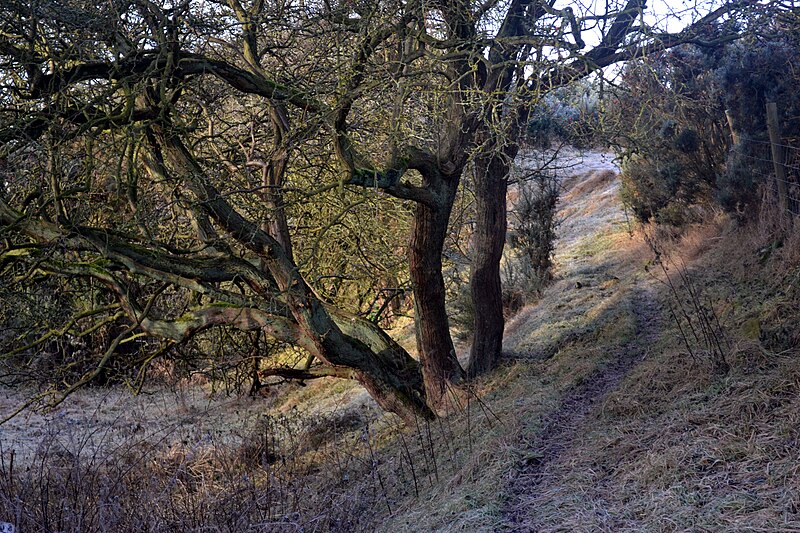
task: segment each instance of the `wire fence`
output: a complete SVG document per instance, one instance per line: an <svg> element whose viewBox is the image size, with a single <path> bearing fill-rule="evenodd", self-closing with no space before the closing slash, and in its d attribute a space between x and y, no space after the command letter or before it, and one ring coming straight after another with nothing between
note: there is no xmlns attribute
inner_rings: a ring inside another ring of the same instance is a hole
<svg viewBox="0 0 800 533"><path fill-rule="evenodd" d="M778 199L778 205L785 204L788 214L795 216L800 215L800 146L789 144L750 139L750 143L763 147L764 155L758 155L758 151L751 153L741 152L740 156L757 164L756 168L762 169L755 177L761 178L761 181L770 187L772 195ZM780 165L786 178L779 178L775 170L775 163L770 152L774 147L784 151L784 162ZM786 192L785 203L780 197L780 185L784 185Z"/></svg>

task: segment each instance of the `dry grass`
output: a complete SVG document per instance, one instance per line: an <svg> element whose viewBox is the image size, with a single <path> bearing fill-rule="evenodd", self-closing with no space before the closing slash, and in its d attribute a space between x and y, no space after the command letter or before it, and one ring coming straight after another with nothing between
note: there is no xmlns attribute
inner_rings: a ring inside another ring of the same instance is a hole
<svg viewBox="0 0 800 533"><path fill-rule="evenodd" d="M270 399L272 416L264 416L234 401L224 411L235 421L222 426L208 422L209 412L191 401L164 408L164 418L181 409L180 420L123 434L118 423L89 438L86 425L69 416L58 423L38 426L40 446L23 460L0 449L0 521L13 521L21 531L614 531L800 531L800 327L800 233L764 219L760 225L739 229L721 218L679 234L660 230L659 240L703 289L722 318L732 348L726 356L732 368L726 376L713 375L708 362L689 358L663 304L669 295L657 292L658 279L644 270L652 256L640 236L630 237L613 195L614 181L594 170L574 177L563 209L569 214L557 259L557 277L536 305L523 309L509 326L505 348L510 356L499 370L476 384L462 410L436 422L402 429L393 417L382 415L359 388L326 379ZM564 413L566 399L610 373L621 356L631 358L631 366L577 418ZM543 457L541 445L559 414L572 425L556 435L558 453ZM519 484L518 474L538 464L537 477L528 488ZM641 299L646 297L661 317L642 317ZM510 500L530 511L510 522Z"/></svg>
<svg viewBox="0 0 800 533"><path fill-rule="evenodd" d="M607 191L615 193L614 183L617 177L617 172L611 169L606 168L589 172L587 177L576 175L570 179L564 180L563 186L567 191L564 196L564 201L568 202L576 200L581 196L589 197L594 203L605 198Z"/></svg>
<svg viewBox="0 0 800 533"><path fill-rule="evenodd" d="M242 419L240 424L199 430L205 412L197 410L194 424L135 431L120 439L86 439L81 420L65 417L46 431L38 448L23 464L11 450L0 450L0 517L13 522L22 531L371 531L384 527L388 530L448 529L459 523L464 531L490 530L501 516L497 495L497 480L512 467L514 457L505 441L515 434L515 413L542 409L548 388L527 397L521 389L513 390L532 378L529 366L511 364L480 385L477 396L496 397L496 390L514 391L495 400L502 412L494 413L473 395L462 411L446 419L401 430L394 417L381 414L369 402L319 407L302 414L294 407L270 416ZM350 387L320 384L317 391L344 396L354 393ZM190 401L187 412L198 409Z"/></svg>
<svg viewBox="0 0 800 533"><path fill-rule="evenodd" d="M91 450L84 449L87 443L80 427L71 424L53 428L45 437L30 464L16 464L14 453L4 449L0 455L0 516L13 521L21 531L191 531L208 530L231 531L317 531L357 529L362 519L372 516L367 511L378 506L380 491L369 473L373 469L358 436L351 435L352 422L338 434L319 436L304 420L279 417L264 420L255 431L244 429L226 434L209 433L177 441L171 435L141 435L109 448L93 444ZM334 441L350 440L351 445L339 456L338 467L319 474L320 465L332 463L327 455ZM348 476L351 481L343 489L340 476Z"/></svg>
<svg viewBox="0 0 800 533"><path fill-rule="evenodd" d="M433 444L440 466L439 479L426 479L421 485L418 497L408 499L393 515L380 525L378 531L470 531L493 531L503 523L504 488L509 474L524 457L519 454L525 450L519 446L533 426L557 405L559 382L540 379L543 363L513 362L504 366L479 386L478 394L483 396L484 407L472 403L467 411L454 415L444 422L449 431L435 430Z"/></svg>
<svg viewBox="0 0 800 533"><path fill-rule="evenodd" d="M798 430L798 362L796 358L775 360L757 375L734 372L723 381L710 381L674 352L668 352L640 367L603 405L582 439L576 442L553 470L562 474L544 483L532 504L537 508L535 519L525 524L533 530L680 531L787 531L800 527L794 504L798 496L797 460Z"/></svg>
<svg viewBox="0 0 800 533"><path fill-rule="evenodd" d="M673 326L664 330L650 351L650 356L632 370L617 390L607 395L584 424L584 430L546 470L542 481L525 503L533 510L516 529L535 531L800 531L800 480L797 463L800 453L800 344L791 334L781 338L780 352L769 348L777 342L769 337L791 317L796 329L800 307L794 282L800 270L800 261L778 248L773 258L763 261L759 253L775 235L760 228L735 229L716 222L670 238L673 250L717 306L725 308L727 332L734 344L727 358L733 368L726 377L713 376L707 363L692 361L681 347L679 333ZM744 325L754 318L758 323L757 334ZM786 243L798 237L796 231L782 236Z"/></svg>

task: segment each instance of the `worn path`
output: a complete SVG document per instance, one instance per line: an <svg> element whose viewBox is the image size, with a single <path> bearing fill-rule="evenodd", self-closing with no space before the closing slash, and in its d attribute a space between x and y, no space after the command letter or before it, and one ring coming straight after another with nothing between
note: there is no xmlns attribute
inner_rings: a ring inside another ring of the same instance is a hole
<svg viewBox="0 0 800 533"><path fill-rule="evenodd" d="M543 421L537 434L530 442L528 452L520 454L527 458L519 467L508 488L509 499L503 511L505 523L499 531L531 531L531 524L536 522L536 501L544 491L543 487L557 483L565 467L565 456L574 446L579 446L582 435L588 428L592 413L612 391L616 390L622 380L634 366L646 358L660 331L662 318L658 301L650 288L635 289L631 296L635 315L635 337L616 351L611 363L599 369L588 379L568 392L562 399L560 406Z"/></svg>
<svg viewBox="0 0 800 533"><path fill-rule="evenodd" d="M592 416L610 392L616 390L629 371L647 357L663 326L663 316L659 296L652 280L635 272L631 267L630 255L625 254L625 241L620 238L620 226L626 222L618 202L618 186L609 161L595 157L587 162L582 162L566 180L561 213L563 220L557 251L557 281L541 298L548 304L525 310L510 326L505 350L513 357L523 359L539 359L551 357L570 339L578 339L597 329L607 328L610 322L626 319L632 322L630 339L615 347L607 363L597 368L589 377L565 392L558 407L526 434L524 448L519 454L522 458L506 489L507 499L498 531L537 531L537 501L550 491L569 467L568 455L589 428ZM617 238L613 248L620 253L602 252L598 242ZM588 326L585 317L598 308L605 308ZM551 332L546 330L552 323L560 323L562 327ZM642 246L631 241L629 247ZM528 338L539 339L532 343Z"/></svg>

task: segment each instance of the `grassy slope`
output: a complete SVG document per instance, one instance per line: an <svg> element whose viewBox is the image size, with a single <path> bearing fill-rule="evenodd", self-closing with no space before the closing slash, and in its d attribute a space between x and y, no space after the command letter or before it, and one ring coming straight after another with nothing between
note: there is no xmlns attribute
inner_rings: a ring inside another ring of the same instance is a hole
<svg viewBox="0 0 800 533"><path fill-rule="evenodd" d="M796 323L798 310L797 257L775 257L759 265L756 254L769 238L740 230L712 238L713 228L699 228L676 246L672 256L687 255L688 274L704 292L703 301L714 310L730 343L725 355L732 368L726 376L713 375L701 351L696 351L700 361L690 359L680 341L680 334L670 320L645 360L633 368L616 389L600 401L581 433L551 468L554 477L544 482L524 503L537 511L526 516L526 526L534 530L627 531L800 531L797 502L800 479L796 476L800 430L800 364ZM784 310L783 316L776 315L775 308Z"/></svg>
<svg viewBox="0 0 800 533"><path fill-rule="evenodd" d="M565 190L560 213L562 221L556 259L556 280L544 292L538 304L525 308L508 323L504 349L508 357L502 368L478 386L482 398L499 420L472 415L471 452L451 466L453 473L428 490L417 500L407 503L406 511L384 523L383 531L487 531L516 526L509 520L509 502L518 496L515 479L526 466L539 463L542 457L541 431L548 429L563 400L574 389L590 382L614 364L614 355L636 334L635 297L643 280L635 265L643 260L642 242L628 234L624 216L618 204L614 176L608 172L609 163L594 157L589 160L579 160L564 183ZM466 425L463 414L456 417L455 425Z"/></svg>
<svg viewBox="0 0 800 533"><path fill-rule="evenodd" d="M486 401L502 420L499 430L475 423L470 468L443 479L384 525L384 531L777 531L800 531L800 477L796 474L800 454L800 305L800 235L796 229L769 257L764 253L777 239L764 221L746 229L734 229L726 219L691 228L679 237L650 229L661 247L675 291L670 290L641 234L629 236L619 214L613 185L599 171L588 172L569 179L562 210L567 217L558 257L558 277L538 304L524 309L509 325L505 348L512 360L482 385ZM730 373L715 375L705 351L692 341L692 359L668 310L686 295L678 270L701 291L700 300L719 319Z"/></svg>
<svg viewBox="0 0 800 533"><path fill-rule="evenodd" d="M115 396L112 420L92 426L106 407L90 407L91 395L76 398L61 420L39 420L42 434L30 440L38 467L10 472L8 444L24 440L25 420L0 432L0 519L13 519L24 529L95 530L100 523L115 531L215 528L222 531L506 531L800 531L797 466L800 455L800 326L800 231L774 249L775 235L764 222L749 230L730 230L726 221L693 228L678 239L661 235L673 280L680 265L704 292L704 303L714 309L731 344L725 351L732 370L725 376L713 375L707 356L695 346L697 360L690 358L668 309L675 300L640 233L630 236L607 162L594 158L582 162L565 181L556 279L537 303L524 309L508 324L503 367L477 384L463 410L433 424L402 430L392 416L381 414L358 387L328 379L271 399L272 416L260 416L261 404L239 399L209 408L205 395L168 393L161 409L127 408ZM87 442L93 434L105 438L108 450Z"/></svg>

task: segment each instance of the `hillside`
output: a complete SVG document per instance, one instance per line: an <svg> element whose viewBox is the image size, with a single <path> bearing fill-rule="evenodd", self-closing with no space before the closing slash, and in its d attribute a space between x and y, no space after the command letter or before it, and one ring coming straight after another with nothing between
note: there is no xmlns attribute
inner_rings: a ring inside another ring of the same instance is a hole
<svg viewBox="0 0 800 533"><path fill-rule="evenodd" d="M508 364L483 385L486 400L502 427L477 432L469 461L419 502L412 504L383 530L435 531L797 531L800 527L796 504L800 480L797 475L800 368L798 357L798 231L783 233L766 218L744 229L723 216L679 232L662 228L631 228L620 206L616 178L604 157L586 153L565 179L560 214L562 221L556 255L556 278L537 303L524 308L508 325L504 348ZM730 371L720 372L706 338L719 345Z"/></svg>
<svg viewBox="0 0 800 533"><path fill-rule="evenodd" d="M798 459L800 452L800 330L796 327L800 294L800 237L796 231L778 241L767 220L743 230L724 218L679 232L630 227L619 203L616 170L608 155L571 153L564 176L554 280L535 302L522 309L507 325L503 367L474 386L461 411L437 422L403 429L393 416L382 414L358 386L332 379L276 390L266 399L220 399L204 385L180 382L171 391L156 387L133 400L125 391L82 390L51 414L23 414L0 428L0 520L14 521L25 532L44 525L66 531L97 530L99 525L116 530L347 531L800 531ZM22 392L0 392L0 417L20 404ZM713 346L701 342L709 336L716 340L730 371L720 373Z"/></svg>

